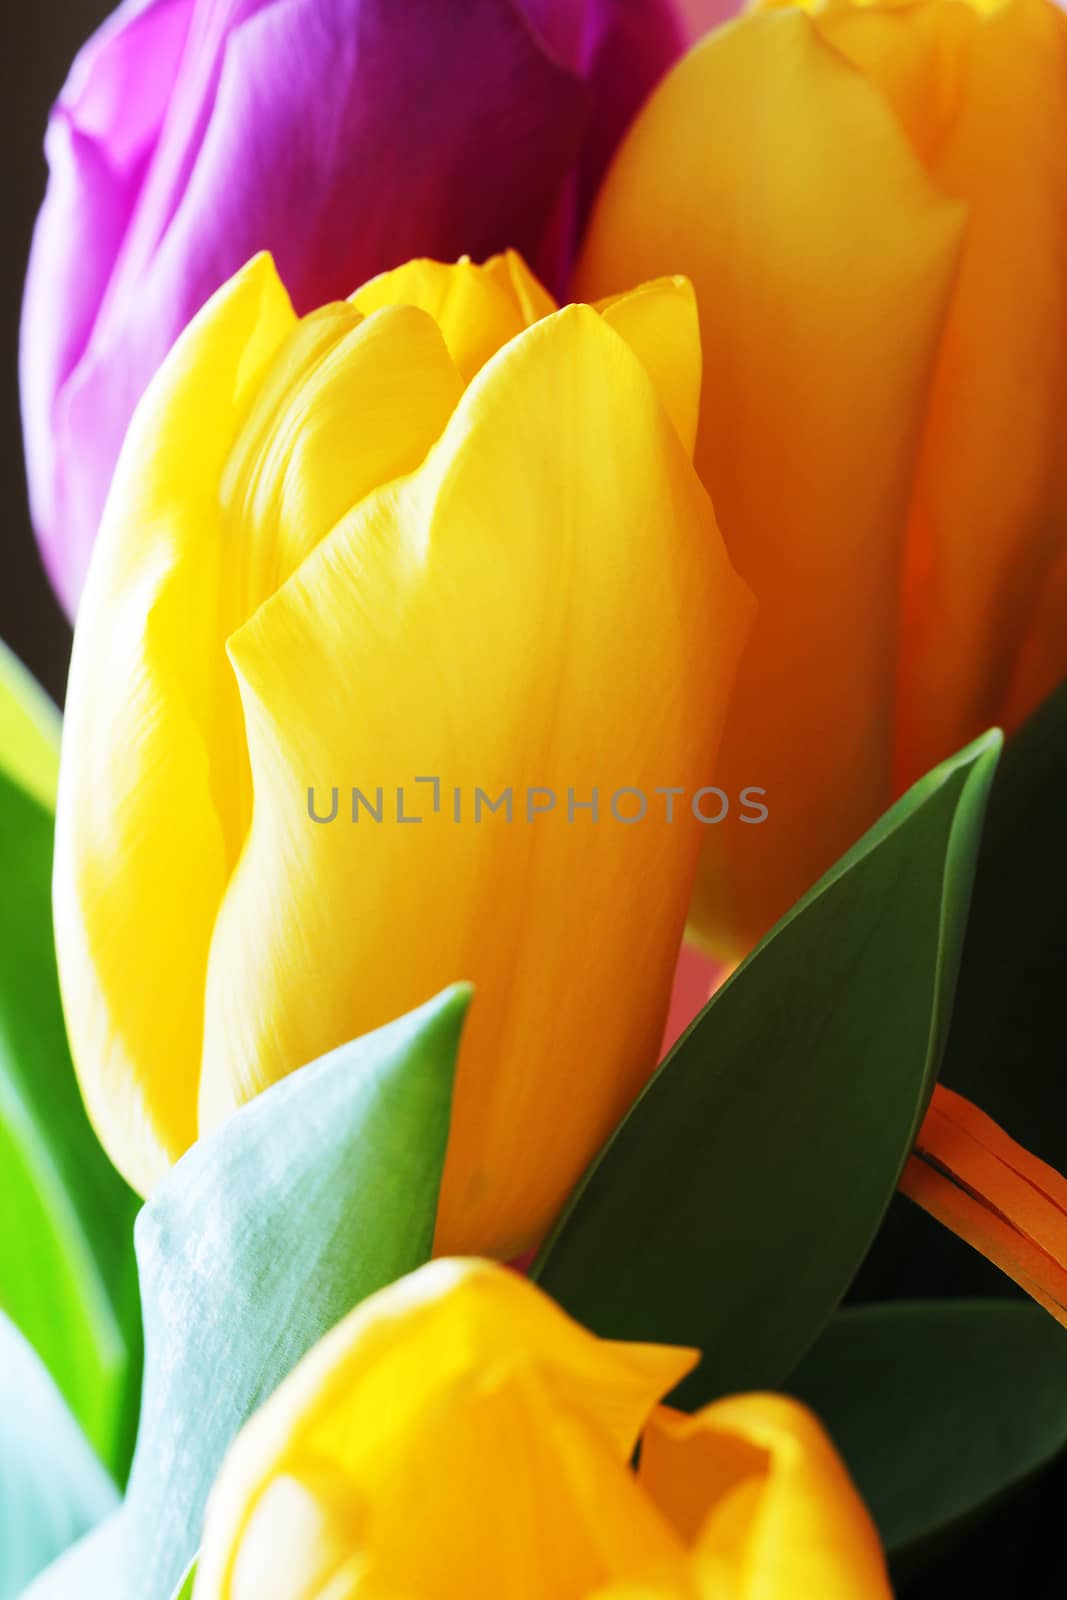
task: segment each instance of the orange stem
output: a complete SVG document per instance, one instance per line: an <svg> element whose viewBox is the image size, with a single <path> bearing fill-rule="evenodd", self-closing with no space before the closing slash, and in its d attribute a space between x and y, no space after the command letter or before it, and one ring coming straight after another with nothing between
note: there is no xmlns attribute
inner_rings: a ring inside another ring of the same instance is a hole
<svg viewBox="0 0 1067 1600"><path fill-rule="evenodd" d="M904 1193L994 1263L1024 1289L1060 1323L1067 1327L1067 1179L1016 1143L984 1112L954 1091L938 1086L899 1185Z"/></svg>

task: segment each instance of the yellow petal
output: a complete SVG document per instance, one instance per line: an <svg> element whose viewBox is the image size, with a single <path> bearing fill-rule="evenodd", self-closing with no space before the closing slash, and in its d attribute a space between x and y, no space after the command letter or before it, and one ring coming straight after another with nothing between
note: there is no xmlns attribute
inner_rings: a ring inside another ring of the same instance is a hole
<svg viewBox="0 0 1067 1600"><path fill-rule="evenodd" d="M350 1557L363 1532L365 1508L360 1496L352 1491L331 1463L296 1457L269 1483L254 1506L234 1561L229 1592L233 1600L316 1600L350 1564Z"/></svg>
<svg viewBox="0 0 1067 1600"><path fill-rule="evenodd" d="M57 949L68 1030L86 1104L102 1141L124 1177L144 1192L196 1136L196 1082L207 944L224 880L224 837L213 802L204 730L212 701L213 664L198 644L213 631L217 589L209 576L218 562L217 486L230 443L265 365L296 320L270 260L260 256L224 287L189 328L141 404L124 448L92 563L75 639L66 712L58 807L54 896Z"/></svg>
<svg viewBox="0 0 1067 1600"><path fill-rule="evenodd" d="M808 1595L823 1600L892 1600L878 1534L841 1461L816 1419L802 1406L780 1395L755 1395L726 1398L689 1417L662 1407L653 1415L642 1446L640 1481L691 1549L707 1595L723 1600L797 1600Z"/></svg>
<svg viewBox="0 0 1067 1600"><path fill-rule="evenodd" d="M240 1435L224 1465L210 1502L196 1591L199 1600L312 1600L334 1576L340 1593L363 1596L418 1595L420 1600L513 1596L518 1600L579 1600L617 1575L650 1580L682 1571L682 1552L661 1515L641 1496L627 1464L638 1434L656 1400L692 1366L692 1352L602 1342L579 1327L523 1279L483 1262L438 1262L367 1301L315 1348Z"/></svg>
<svg viewBox="0 0 1067 1600"><path fill-rule="evenodd" d="M945 139L949 137L967 87L968 59L976 28L980 27L979 7L970 0L930 3L925 0L910 0L906 7L891 0L875 3L836 0L833 4L808 6L818 32L882 91L923 166L930 172Z"/></svg>
<svg viewBox="0 0 1067 1600"><path fill-rule="evenodd" d="M221 542L220 629L214 646L221 680L212 738L216 801L226 829L228 870L233 866L244 843L252 803L243 714L223 642L283 584L342 516L376 487L417 468L440 433L462 393L462 384L433 321L417 307L388 307L366 318L350 305L333 304L303 319L276 355L231 450L220 489L224 529Z"/></svg>
<svg viewBox="0 0 1067 1600"><path fill-rule="evenodd" d="M527 265L522 255L511 248L488 259L483 265L483 270L506 287L508 292L514 299L523 318L524 326L528 326L556 311L559 305Z"/></svg>
<svg viewBox="0 0 1067 1600"><path fill-rule="evenodd" d="M701 346L695 294L686 278L675 277L652 282L600 302L596 307L606 322L630 344L645 366L690 458L696 441L701 389Z"/></svg>
<svg viewBox="0 0 1067 1600"><path fill-rule="evenodd" d="M204 1128L293 1068L411 1008L457 977L473 980L477 991L462 1050L437 1245L513 1254L540 1234L655 1063L700 837L688 808L670 822L657 786L706 784L750 605L726 559L709 505L641 362L591 309L572 307L533 326L475 379L423 469L359 506L229 642L244 706L255 802L245 847L220 913L209 964L201 1111ZM643 822L615 821L610 802L621 788L642 790L649 804ZM307 793L344 795L338 819L327 827L308 820ZM476 789L494 800L510 789L515 811L472 815ZM380 823L347 807L352 786L380 802ZM528 792L554 790L554 810L530 814ZM601 816L569 808L597 788Z"/></svg>
<svg viewBox="0 0 1067 1600"><path fill-rule="evenodd" d="M477 265L467 258L447 264L427 259L414 260L372 279L352 295L352 303L365 314L385 306L414 305L427 312L436 321L464 382L468 382L499 348L533 322L555 310L555 304L516 252L510 251Z"/></svg>
<svg viewBox="0 0 1067 1600"><path fill-rule="evenodd" d="M207 959L216 915L245 838L253 799L240 700L224 642L367 490L418 465L450 416L463 387L433 321L412 307L365 317L347 305L331 306L298 324L270 261L262 257L229 285L192 326L138 412L112 496L79 621L72 668L58 822L55 902L60 968L71 1044L90 1111L115 1163L143 1193L195 1138Z"/></svg>
<svg viewBox="0 0 1067 1600"><path fill-rule="evenodd" d="M704 376L696 460L737 568L755 594L760 608L717 765L717 783L732 795L749 786L765 788L770 820L757 827L732 819L710 831L694 916L727 954L756 937L884 807L890 795L904 533L928 386L956 264L963 212L930 182L885 99L796 12L749 16L709 36L671 73L640 113L604 184L578 271L577 293L592 299L664 273L686 273L696 289L704 351Z"/></svg>

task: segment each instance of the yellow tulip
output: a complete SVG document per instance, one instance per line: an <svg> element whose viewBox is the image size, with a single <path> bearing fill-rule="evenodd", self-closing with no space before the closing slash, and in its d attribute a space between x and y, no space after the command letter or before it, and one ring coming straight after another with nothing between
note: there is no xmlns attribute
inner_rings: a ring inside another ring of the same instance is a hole
<svg viewBox="0 0 1067 1600"><path fill-rule="evenodd" d="M993 723L1012 729L1067 671L1067 412L1067 19L1050 0L829 2L754 12L710 35L670 74L639 115L605 183L577 275L581 295L601 295L658 272L688 273L698 295L706 368L696 459L734 561L759 601L758 619L724 735L718 782L766 786L769 817L763 826L710 829L693 917L710 942L730 953L746 947L923 771Z"/></svg>
<svg viewBox="0 0 1067 1600"><path fill-rule="evenodd" d="M815 1418L796 1402L772 1394L729 1398L688 1417L656 1404L696 1363L695 1351L602 1341L579 1326L523 1278L484 1261L437 1261L366 1301L309 1353L232 1445L210 1498L193 1600L545 1600L890 1600L878 1536L841 1462ZM638 1474L629 1465L639 1439L642 1443Z"/></svg>
<svg viewBox="0 0 1067 1600"><path fill-rule="evenodd" d="M176 346L140 407L123 453L80 612L71 673L58 807L55 913L63 996L76 1065L92 1119L118 1168L144 1193L202 1132L284 1074L421 1003L452 980L472 979L477 991L462 1049L438 1234L439 1248L511 1253L537 1238L654 1065L702 831L688 809L668 823L662 801L636 826L606 813L619 789L709 784L723 713L752 603L729 563L691 457L701 376L693 292L681 279L649 284L596 310L555 306L514 255L484 265L413 263L298 321L268 257L257 258L213 299ZM511 789L515 808L470 814L479 789L491 803Z"/></svg>

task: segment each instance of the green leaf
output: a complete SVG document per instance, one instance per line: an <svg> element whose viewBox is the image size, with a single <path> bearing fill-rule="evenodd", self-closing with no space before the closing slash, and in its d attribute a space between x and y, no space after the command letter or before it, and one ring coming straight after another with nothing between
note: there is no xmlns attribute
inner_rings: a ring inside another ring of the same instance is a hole
<svg viewBox="0 0 1067 1600"><path fill-rule="evenodd" d="M1063 1063L1067 1034L1067 816L1067 683L1058 688L1006 744L990 797L952 1021L941 1074L942 1081L977 1103L1015 1139L1061 1172L1067 1172L1067 1072ZM1014 1293L1012 1285L987 1263L902 1197L857 1286L864 1299L952 1294Z"/></svg>
<svg viewBox="0 0 1067 1600"><path fill-rule="evenodd" d="M173 1594L172 1600L192 1600L196 1576L197 1562L194 1558Z"/></svg>
<svg viewBox="0 0 1067 1600"><path fill-rule="evenodd" d="M122 1507L47 1567L21 1596L19 1600L116 1600L123 1594L124 1576L123 1560L125 1523L124 1511ZM138 1600L134 1593L128 1600Z"/></svg>
<svg viewBox="0 0 1067 1600"><path fill-rule="evenodd" d="M125 1502L120 1511L44 1573L22 1600L69 1600L73 1594L119 1600L168 1600L186 1579L199 1543L206 1500L226 1450L237 1432L308 1350L361 1300L429 1259L448 1132L456 1056L471 989L457 984L413 1013L291 1075L253 1100L179 1161L138 1217L137 1233L146 1333L144 1400L137 1449Z"/></svg>
<svg viewBox="0 0 1067 1600"><path fill-rule="evenodd" d="M228 1445L244 1423L309 1349L361 1300L429 1259L448 1132L455 1061L470 990L456 985L418 1010L285 1079L252 1101L180 1161L141 1213L136 1229L144 1309L146 1349L142 1422L125 1506L128 1600L167 1600L198 1547L206 1499Z"/></svg>
<svg viewBox="0 0 1067 1600"><path fill-rule="evenodd" d="M48 809L54 809L58 777L61 719L57 708L13 653L0 640L0 769Z"/></svg>
<svg viewBox="0 0 1067 1600"><path fill-rule="evenodd" d="M1067 1026L1067 916L1067 686L1066 682L1008 743L990 797L988 817L978 861L972 905L943 1072L943 1081L977 1102L1028 1148L1062 1171L1067 1171L1067 1075L1063 1065Z"/></svg>
<svg viewBox="0 0 1067 1600"><path fill-rule="evenodd" d="M128 1464L138 1383L140 1339L132 1229L138 1202L112 1168L86 1117L70 1060L58 988L51 919L52 816L38 800L0 770L0 1294L0 1304L37 1350L100 1456L121 1478Z"/></svg>
<svg viewBox="0 0 1067 1600"><path fill-rule="evenodd" d="M932 1091L947 1025L985 801L1001 741L994 731L926 776L782 920L683 1036L584 1178L535 1266L534 1277L572 1313L603 1336L694 1345L704 1351L703 1365L679 1393L683 1404L737 1389L776 1385L788 1374L828 1320L855 1273L885 1212Z"/></svg>
<svg viewBox="0 0 1067 1600"><path fill-rule="evenodd" d="M991 1300L917 1302L848 1307L832 1320L785 1387L812 1407L826 1424L872 1512L891 1557L914 1561L924 1541L944 1536L1051 1461L1067 1444L1067 1333L1032 1304Z"/></svg>
<svg viewBox="0 0 1067 1600"><path fill-rule="evenodd" d="M0 1600L15 1600L31 1579L115 1508L119 1499L116 1488L101 1466L39 1358L12 1323L0 1313L0 1596Z"/></svg>

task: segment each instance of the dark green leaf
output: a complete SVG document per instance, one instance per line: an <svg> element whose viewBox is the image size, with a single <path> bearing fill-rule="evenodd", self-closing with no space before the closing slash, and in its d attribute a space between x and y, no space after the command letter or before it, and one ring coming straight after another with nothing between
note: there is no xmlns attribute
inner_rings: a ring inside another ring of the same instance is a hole
<svg viewBox="0 0 1067 1600"><path fill-rule="evenodd" d="M1017 1140L1061 1172L1067 1172L1067 802L1067 683L1063 684L1007 743L991 792L950 1031L941 1074L942 1081L979 1104ZM946 1294L1015 1293L1007 1279L902 1198L855 1288L864 1299Z"/></svg>
<svg viewBox="0 0 1067 1600"><path fill-rule="evenodd" d="M680 1394L684 1404L735 1389L777 1384L787 1375L833 1313L882 1219L932 1091L945 1035L985 801L1001 740L989 734L919 782L776 927L684 1035L586 1176L535 1267L535 1276L571 1313L603 1335L695 1345L705 1352L704 1363Z"/></svg>
<svg viewBox="0 0 1067 1600"><path fill-rule="evenodd" d="M135 1405L139 1364L139 1337L132 1232L137 1201L109 1164L86 1117L70 1061L58 989L51 921L52 814L39 801L0 769L0 1290L0 1304L39 1352L76 1417L106 1463L122 1476L129 1459L131 1404Z"/></svg>
<svg viewBox="0 0 1067 1600"><path fill-rule="evenodd" d="M1067 1334L1040 1309L1024 1302L956 1300L848 1307L833 1319L785 1386L819 1413L846 1460L891 1555L906 1559L923 1541L942 1536L1048 1463L1067 1445Z"/></svg>
<svg viewBox="0 0 1067 1600"><path fill-rule="evenodd" d="M973 900L943 1071L944 1082L976 1101L1017 1139L1061 1171L1067 1171L1067 816L1067 682L1008 743L990 797L988 819L977 865Z"/></svg>
<svg viewBox="0 0 1067 1600"><path fill-rule="evenodd" d="M15 1600L34 1576L115 1508L119 1496L34 1350L6 1317L0 1312L0 1600Z"/></svg>

